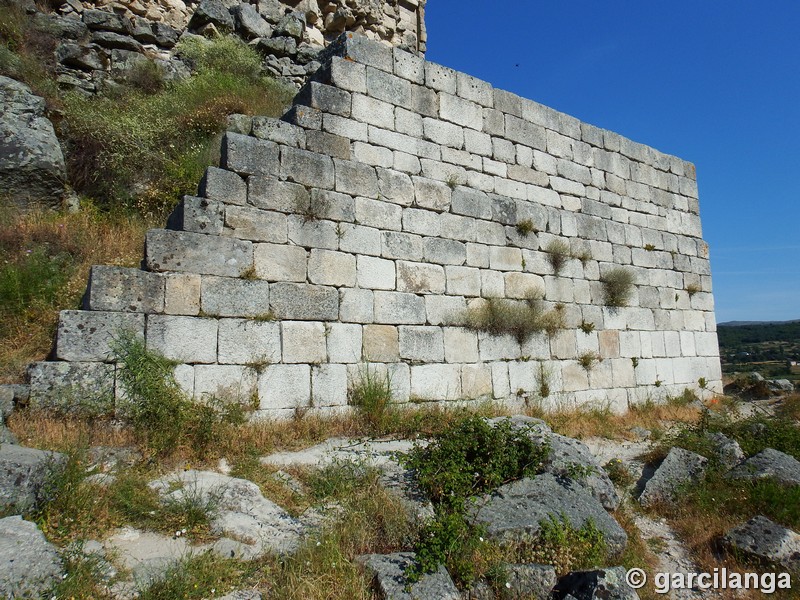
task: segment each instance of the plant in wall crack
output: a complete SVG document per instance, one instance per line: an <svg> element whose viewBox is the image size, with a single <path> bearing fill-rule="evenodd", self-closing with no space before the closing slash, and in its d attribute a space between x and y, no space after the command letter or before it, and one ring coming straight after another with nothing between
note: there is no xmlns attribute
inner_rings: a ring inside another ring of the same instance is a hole
<svg viewBox="0 0 800 600"><path fill-rule="evenodd" d="M697 293L702 291L702 287L698 284L693 283L688 285L685 288L690 298L697 294Z"/></svg>
<svg viewBox="0 0 800 600"><path fill-rule="evenodd" d="M526 300L509 300L493 298L469 308L461 320L467 328L478 331L482 331L495 335L511 334L521 343L535 333L545 332L551 336L564 326L563 311L555 309L548 310L544 305L541 294L532 292Z"/></svg>
<svg viewBox="0 0 800 600"><path fill-rule="evenodd" d="M580 261L584 268L592 258L591 252L587 249L583 249L585 250L577 251L572 253L572 257Z"/></svg>
<svg viewBox="0 0 800 600"><path fill-rule="evenodd" d="M578 358L578 362L582 368L583 368L588 372L592 370L597 364L602 361L602 357L596 352L592 351L586 351L581 354Z"/></svg>
<svg viewBox="0 0 800 600"><path fill-rule="evenodd" d="M632 271L623 267L615 267L610 269L604 274L600 278L603 288L604 298L605 305L614 308L627 306L635 283L635 276Z"/></svg>
<svg viewBox="0 0 800 600"><path fill-rule="evenodd" d="M357 407L360 415L371 427L381 428L385 423L391 409L392 395L391 382L388 372L381 374L375 368L371 368L367 363L359 372L359 378L348 391L348 403Z"/></svg>
<svg viewBox="0 0 800 600"><path fill-rule="evenodd" d="M555 275L559 274L568 260L571 256L569 244L561 239L557 239L552 241L546 246L545 250L549 262L553 269Z"/></svg>
<svg viewBox="0 0 800 600"><path fill-rule="evenodd" d="M533 233L536 233L536 229L532 220L530 219L524 219L517 222L515 228L517 232L520 236L525 237Z"/></svg>
<svg viewBox="0 0 800 600"><path fill-rule="evenodd" d="M584 334L590 334L595 330L595 326L594 323L583 320L580 325L579 327Z"/></svg>

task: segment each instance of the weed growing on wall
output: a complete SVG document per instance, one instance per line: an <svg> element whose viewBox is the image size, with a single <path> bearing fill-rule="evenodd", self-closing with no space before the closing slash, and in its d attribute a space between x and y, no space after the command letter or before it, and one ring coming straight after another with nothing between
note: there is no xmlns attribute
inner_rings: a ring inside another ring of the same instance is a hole
<svg viewBox="0 0 800 600"><path fill-rule="evenodd" d="M404 459L405 466L414 470L421 487L432 501L436 511L435 519L423 529L415 547L418 562L412 567L411 578L437 569L439 565L445 564L452 575L462 583L468 583L474 576L473 554L480 543L480 530L467 521L465 514L468 498L491 492L503 484L520 478L533 476L540 470L550 448L533 442L525 428L514 428L509 420L502 420L494 425L476 415L464 419L439 434L426 446L417 445Z"/></svg>
<svg viewBox="0 0 800 600"><path fill-rule="evenodd" d="M546 246L545 250L549 262L553 269L555 275L559 275L571 255L569 246L565 241L558 239L552 241Z"/></svg>
<svg viewBox="0 0 800 600"><path fill-rule="evenodd" d="M532 293L527 300L519 301L492 298L474 307L467 310L463 320L465 326L470 329L489 333L493 335L512 335L521 343L536 333L545 332L552 337L559 329L563 328L563 312L556 309L546 310L540 294Z"/></svg>
<svg viewBox="0 0 800 600"><path fill-rule="evenodd" d="M387 419L390 415L392 398L391 382L388 372L382 375L368 365L366 365L361 369L359 378L352 386L349 391L349 404L357 407L359 414L366 424L372 428L381 429L385 426Z"/></svg>
<svg viewBox="0 0 800 600"><path fill-rule="evenodd" d="M599 278L603 286L604 298L604 302L607 306L616 308L627 306L632 292L635 281L635 277L632 271L622 267L616 267L609 270Z"/></svg>
<svg viewBox="0 0 800 600"><path fill-rule="evenodd" d="M533 233L536 233L536 229L532 220L530 219L524 219L517 222L515 229L520 236L525 237Z"/></svg>

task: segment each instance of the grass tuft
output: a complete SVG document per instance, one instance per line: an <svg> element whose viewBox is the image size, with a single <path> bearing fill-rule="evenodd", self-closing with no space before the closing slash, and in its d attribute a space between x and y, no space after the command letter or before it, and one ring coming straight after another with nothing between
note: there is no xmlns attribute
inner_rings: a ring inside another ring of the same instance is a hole
<svg viewBox="0 0 800 600"><path fill-rule="evenodd" d="M486 332L495 335L511 334L521 343L536 333L545 332L552 337L564 326L563 313L556 309L546 310L540 295L532 294L526 301L515 301L493 298L487 300L474 307L468 309L463 320L466 327L473 330Z"/></svg>
<svg viewBox="0 0 800 600"><path fill-rule="evenodd" d="M616 267L611 269L601 276L600 280L603 286L605 304L610 307L620 307L627 306L634 286L635 278L633 272L622 267Z"/></svg>
<svg viewBox="0 0 800 600"><path fill-rule="evenodd" d="M571 256L569 244L563 240L555 239L548 244L545 250L549 262L553 269L555 275L559 275L568 260Z"/></svg>

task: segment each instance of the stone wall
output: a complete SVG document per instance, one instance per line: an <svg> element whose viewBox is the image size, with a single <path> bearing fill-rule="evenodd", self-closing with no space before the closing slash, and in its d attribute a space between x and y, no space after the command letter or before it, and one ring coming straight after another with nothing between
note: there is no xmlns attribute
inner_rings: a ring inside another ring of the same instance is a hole
<svg viewBox="0 0 800 600"><path fill-rule="evenodd" d="M184 198L165 229L148 231L143 269L93 268L83 310L62 312L52 362L35 363L30 370L32 399L45 402L64 387L112 395L116 368L109 356L109 341L123 328L145 337L147 346L178 362L176 378L195 397L226 392L257 400L261 416L290 416L298 407L336 413L348 405L348 387L367 374L389 377L398 401L492 399L548 405L597 402L623 411L629 404L693 389L720 390L720 373L707 245L702 241L694 165L398 49L347 33L324 52L323 65L282 120L235 116L223 142L221 166L207 171L197 196ZM522 340L458 327L467 309L497 297L522 302L533 290L543 295L544 308L560 314L561 328ZM602 276L621 265L634 275L636 286L627 307L606 307ZM557 239L567 244L573 256L556 275L546 252ZM585 369L582 355L603 359Z"/></svg>
<svg viewBox="0 0 800 600"><path fill-rule="evenodd" d="M425 51L424 0L259 0L253 3L239 0L202 0L198 2L179 0L68 0L52 14L41 13L32 0L15 0L24 3L42 28L58 37L56 52L58 79L61 86L94 93L109 83L123 78L141 60L152 60L162 67L167 78L184 77L189 71L174 47L184 35L201 35L209 37L233 32L254 46L263 55L265 72L299 86L318 68L317 54L343 32L351 32L423 55Z"/></svg>

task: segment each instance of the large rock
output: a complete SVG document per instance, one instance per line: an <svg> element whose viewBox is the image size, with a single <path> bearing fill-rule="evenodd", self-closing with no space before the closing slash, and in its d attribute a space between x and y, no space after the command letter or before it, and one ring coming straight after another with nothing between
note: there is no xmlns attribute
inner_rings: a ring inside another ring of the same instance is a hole
<svg viewBox="0 0 800 600"><path fill-rule="evenodd" d="M775 523L763 516L756 516L745 523L729 531L723 538L723 545L734 551L773 565L777 564L792 571L800 572L800 534Z"/></svg>
<svg viewBox="0 0 800 600"><path fill-rule="evenodd" d="M712 443L714 455L721 466L729 469L734 467L745 459L745 455L737 441L730 438L719 432L708 432L705 437Z"/></svg>
<svg viewBox="0 0 800 600"><path fill-rule="evenodd" d="M600 502L584 488L573 481L546 473L532 479L527 478L502 486L493 494L469 503L468 512L477 524L484 526L489 536L501 542L511 542L524 541L538 536L544 522L554 519L564 518L574 529L579 529L590 521L602 532L609 552L616 555L623 552L627 542L627 535L613 517L608 514Z"/></svg>
<svg viewBox="0 0 800 600"><path fill-rule="evenodd" d="M506 576L505 581L505 586L501 593L500 598L519 598L544 599L549 598L551 591L556 584L556 571L551 565L529 564L515 564L503 563L501 567Z"/></svg>
<svg viewBox="0 0 800 600"><path fill-rule="evenodd" d="M659 502L670 503L675 502L678 491L689 483L696 482L703 476L708 459L698 454L675 446L670 451L653 476L645 485L644 489L638 500L644 506L650 506Z"/></svg>
<svg viewBox="0 0 800 600"><path fill-rule="evenodd" d="M66 455L8 444L3 444L0 448L0 514L24 514L32 510L44 500L48 483L63 467L66 461Z"/></svg>
<svg viewBox="0 0 800 600"><path fill-rule="evenodd" d="M209 471L188 470L154 481L149 485L163 497L178 501L188 498L206 504L210 503L216 507L211 525L212 533L225 537L214 544L214 549L224 556L234 555L247 559L258 557L266 553L286 554L295 550L299 544L303 531L302 525L279 506L264 497L255 483Z"/></svg>
<svg viewBox="0 0 800 600"><path fill-rule="evenodd" d="M195 10L189 23L189 29L194 30L198 29L205 25L210 24L222 29L230 31L234 30L234 18L226 7L224 3L219 0L202 0Z"/></svg>
<svg viewBox="0 0 800 600"><path fill-rule="evenodd" d="M727 477L734 479L754 480L771 478L780 483L790 485L800 485L800 462L790 455L771 448L768 448L748 459L728 473Z"/></svg>
<svg viewBox="0 0 800 600"><path fill-rule="evenodd" d="M573 572L561 578L553 591L553 599L558 600L563 600L570 597L576 600L638 600L639 596L626 582L626 570L623 566L589 571Z"/></svg>
<svg viewBox="0 0 800 600"><path fill-rule="evenodd" d="M33 94L28 86L9 78L0 76L0 105L2 109L0 116L0 195L8 196L18 205L25 207L39 204L54 207L60 207L64 194L64 182L67 176L63 154L51 122L44 116L45 106L44 99Z"/></svg>
<svg viewBox="0 0 800 600"><path fill-rule="evenodd" d="M47 541L34 523L23 520L19 515L0 519L0 598L32 598L49 597L49 593L57 582L61 580L63 570L61 561L55 547Z"/></svg>
<svg viewBox="0 0 800 600"><path fill-rule="evenodd" d="M384 555L375 554L358 556L355 560L364 566L365 571L374 577L375 586L379 591L380 597L386 600L460 600L460 595L452 580L444 567L440 566L436 573L423 575L419 581L410 585L404 573L413 562L415 557L414 553L407 552Z"/></svg>
<svg viewBox="0 0 800 600"><path fill-rule="evenodd" d="M584 488L608 510L615 510L619 505L620 499L613 484L599 462L583 442L554 433L542 420L520 415L512 417L501 417L488 420L492 424L507 420L511 422L513 428L522 429L538 444L549 444L550 451L544 466L544 471L558 477L571 479L579 486Z"/></svg>

